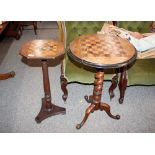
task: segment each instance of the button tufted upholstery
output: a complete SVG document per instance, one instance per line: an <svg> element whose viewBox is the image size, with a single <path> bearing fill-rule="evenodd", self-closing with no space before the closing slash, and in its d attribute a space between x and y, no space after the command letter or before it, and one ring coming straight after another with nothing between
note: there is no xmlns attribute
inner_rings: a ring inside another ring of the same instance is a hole
<svg viewBox="0 0 155 155"><path fill-rule="evenodd" d="M118 22L118 27L119 27L132 31L136 31L142 33L152 32L151 31L151 26L152 22L148 21L121 21L123 22Z"/></svg>
<svg viewBox="0 0 155 155"><path fill-rule="evenodd" d="M67 41L67 47L71 41L76 37L80 35L85 34L96 33L96 32L101 30L102 27L104 22L102 21L97 22L91 21L83 21L77 22L79 21L74 22L68 21L69 22L65 22L66 31L67 35L66 33L67 37L66 35L67 39L66 37Z"/></svg>

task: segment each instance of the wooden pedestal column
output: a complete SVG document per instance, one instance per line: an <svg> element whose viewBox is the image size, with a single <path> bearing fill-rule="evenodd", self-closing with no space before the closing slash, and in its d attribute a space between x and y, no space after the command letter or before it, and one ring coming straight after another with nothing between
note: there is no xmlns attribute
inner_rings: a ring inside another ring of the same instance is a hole
<svg viewBox="0 0 155 155"><path fill-rule="evenodd" d="M83 126L87 119L90 114L91 113L95 111L95 110L99 110L103 111L104 110L111 118L116 119L120 119L120 116L118 115L115 116L111 114L110 110L110 106L108 104L104 103L101 102L102 92L103 85L104 79L104 72L102 71L98 71L95 75L94 87L93 94L94 95L88 96L90 97L86 96L85 97L86 101L92 104L86 109L86 110L84 118L80 124L77 124L76 128L79 129Z"/></svg>
<svg viewBox="0 0 155 155"><path fill-rule="evenodd" d="M55 105L51 102L51 97L50 84L49 80L48 69L47 60L42 60L42 66L43 76L44 92L44 98L42 100L42 105L41 109L39 113L35 119L37 123L39 123L43 120L51 116L61 114L65 114L66 112L65 108L60 107Z"/></svg>

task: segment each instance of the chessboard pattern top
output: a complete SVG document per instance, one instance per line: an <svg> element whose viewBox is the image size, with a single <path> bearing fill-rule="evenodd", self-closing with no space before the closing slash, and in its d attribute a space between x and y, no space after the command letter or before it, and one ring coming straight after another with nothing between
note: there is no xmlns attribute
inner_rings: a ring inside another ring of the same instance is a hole
<svg viewBox="0 0 155 155"><path fill-rule="evenodd" d="M104 66L118 64L124 63L128 61L134 57L136 57L136 51L134 47L126 40L119 37L115 35L105 34L86 34L88 35L83 35L79 37L78 37L70 43L70 54L68 55L75 57L82 62L87 62L91 64L102 66Z"/></svg>
<svg viewBox="0 0 155 155"><path fill-rule="evenodd" d="M24 44L21 49L20 52L21 55L28 58L29 59L52 59L56 58L56 57L61 55L64 54L64 47L63 43L58 41L52 40L33 40L31 41L30 41Z"/></svg>

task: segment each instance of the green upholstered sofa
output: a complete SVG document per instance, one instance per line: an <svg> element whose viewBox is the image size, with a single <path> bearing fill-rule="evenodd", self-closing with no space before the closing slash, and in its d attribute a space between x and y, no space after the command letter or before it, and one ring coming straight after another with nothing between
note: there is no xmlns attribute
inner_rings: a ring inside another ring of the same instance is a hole
<svg viewBox="0 0 155 155"><path fill-rule="evenodd" d="M127 73L128 77L128 82L127 84L128 86L133 85L154 85L155 83L155 67L154 69L155 64L155 60L154 58L150 58L148 59L137 59L134 65L128 69ZM147 33L152 31L152 22L148 21L121 21L123 22L118 22L118 27L124 28L128 30L135 31L143 33Z"/></svg>
<svg viewBox="0 0 155 155"><path fill-rule="evenodd" d="M112 80L112 84L115 83L112 89L116 88L117 83L119 86L120 92L120 96L119 100L121 104L123 102L126 86L135 85L151 85L155 84L155 68L154 70L155 63L155 59L137 59L135 63L130 66L128 66L127 75L127 80L126 77L126 72L124 69L116 70L118 71L112 70L106 70L105 73L105 80ZM61 71L62 71L61 78L61 86L63 93L63 97L64 101L66 100L68 95L67 86L68 83L76 82L81 83L86 83L90 84L94 82L94 69L83 66L72 61L66 54L62 64ZM104 23L103 21L69 21L65 22L58 22L60 33L60 37L62 42L63 41L67 50L70 42L76 37L83 34L91 33L95 33L98 31L100 31ZM133 31L137 31L143 33L147 32L151 32L151 22L146 21L123 21L121 22L113 22L115 23L120 27ZM120 76L114 76L115 72L121 72L121 75L119 79L119 84L118 81L118 77ZM109 89L110 90L111 86Z"/></svg>

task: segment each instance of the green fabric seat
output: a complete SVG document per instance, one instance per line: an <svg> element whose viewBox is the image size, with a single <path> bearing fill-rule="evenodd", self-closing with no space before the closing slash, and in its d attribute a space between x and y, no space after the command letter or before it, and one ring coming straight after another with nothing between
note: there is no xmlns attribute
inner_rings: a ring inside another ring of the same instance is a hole
<svg viewBox="0 0 155 155"><path fill-rule="evenodd" d="M128 86L131 85L154 85L155 83L155 67L154 69L155 64L155 60L154 58L151 58L147 59L137 59L133 66L129 68L127 72L128 74ZM135 31L143 33L147 33L151 32L151 23L153 22L147 21L121 21L123 22L118 22L118 26L122 28L124 28L131 31Z"/></svg>

